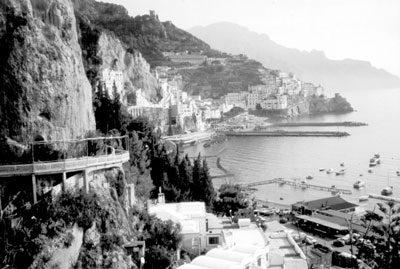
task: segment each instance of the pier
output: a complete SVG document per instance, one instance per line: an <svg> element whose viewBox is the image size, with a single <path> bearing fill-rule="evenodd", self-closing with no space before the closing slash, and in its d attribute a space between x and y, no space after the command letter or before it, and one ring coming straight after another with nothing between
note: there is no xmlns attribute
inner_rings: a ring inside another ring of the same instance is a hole
<svg viewBox="0 0 400 269"><path fill-rule="evenodd" d="M346 132L340 132L318 131L283 131L279 130L281 131L231 131L225 132L226 137L227 136L258 136L281 137L289 137L287 136L296 137L342 137L349 136L350 134Z"/></svg>
<svg viewBox="0 0 400 269"><path fill-rule="evenodd" d="M381 195L375 194L370 193L368 196L369 196L369 198L377 199L389 202L400 203L400 199L399 198L395 198Z"/></svg>
<svg viewBox="0 0 400 269"><path fill-rule="evenodd" d="M313 122L293 123L285 123L273 124L272 127L320 127L327 127L332 126L337 127L341 126L348 127L354 127L367 126L367 124L366 123L358 122L346 121L344 122Z"/></svg>
<svg viewBox="0 0 400 269"><path fill-rule="evenodd" d="M351 190L346 189L342 189L334 187L329 187L311 184L305 183L301 183L294 181L285 180L281 178L275 178L277 179L272 179L255 182L245 184L241 184L241 187L246 188L251 188L255 186L265 185L268 184L277 183L281 185L289 185L298 187L306 189L309 188L309 189L313 189L332 192L345 194L349 195L352 194Z"/></svg>

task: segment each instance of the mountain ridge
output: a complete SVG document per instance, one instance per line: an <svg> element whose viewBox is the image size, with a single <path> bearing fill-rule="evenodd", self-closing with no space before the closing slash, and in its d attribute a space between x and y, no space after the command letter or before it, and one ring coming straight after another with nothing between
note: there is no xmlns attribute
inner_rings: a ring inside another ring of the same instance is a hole
<svg viewBox="0 0 400 269"><path fill-rule="evenodd" d="M219 23L214 23L207 26L196 26L186 30L206 42L215 49L235 54L244 54L261 62L266 68L277 69L294 73L303 80L320 84L331 90L340 90L378 88L386 88L400 87L400 78L380 68L375 68L369 61L351 59L335 60L329 59L323 51L316 50L306 51L283 46L274 41L266 34L260 34L245 27L231 22L223 22Z"/></svg>

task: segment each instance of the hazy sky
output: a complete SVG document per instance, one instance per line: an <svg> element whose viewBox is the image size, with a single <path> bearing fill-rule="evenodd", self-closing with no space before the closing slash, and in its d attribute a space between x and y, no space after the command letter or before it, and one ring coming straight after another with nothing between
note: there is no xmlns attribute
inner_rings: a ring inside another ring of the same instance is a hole
<svg viewBox="0 0 400 269"><path fill-rule="evenodd" d="M315 49L324 51L329 58L334 59L350 58L370 61L374 66L385 69L394 74L400 76L400 0L101 0L124 5L132 16L147 14L150 9L156 11L161 21L171 20L178 28L186 29L199 25L203 26L222 21L232 22L242 25L255 32L268 34L271 39L284 46L308 51Z"/></svg>

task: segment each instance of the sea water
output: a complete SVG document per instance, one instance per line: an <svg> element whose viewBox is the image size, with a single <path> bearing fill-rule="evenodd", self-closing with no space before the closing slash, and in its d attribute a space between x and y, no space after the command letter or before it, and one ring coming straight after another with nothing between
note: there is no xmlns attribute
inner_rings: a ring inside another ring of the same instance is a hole
<svg viewBox="0 0 400 269"><path fill-rule="evenodd" d="M233 183L247 183L276 178L282 178L299 182L308 176L312 176L313 180L306 180L310 184L347 189L352 191L352 195L341 195L347 200L359 203L358 198L370 193L379 194L384 187L393 186L393 197L400 198L400 176L396 176L396 171L400 171L400 89L384 89L347 92L342 94L352 105L356 111L348 114L333 115L303 116L281 121L286 122L336 122L351 121L368 123L368 126L356 127L304 127L286 128L292 130L309 130L342 131L350 133L349 137L230 137L228 141L206 148L199 144L185 150L190 156L200 152L204 155L213 155L218 153L221 160L221 165L236 176L224 179L214 179L216 188L225 181ZM256 187L255 196L260 199L289 205L298 201L316 199L331 196L330 192L284 185L270 184ZM223 173L216 167L216 157L211 157L207 159L210 169L211 175L219 175ZM381 164L373 168L373 173L368 173L369 161L376 154L380 154ZM345 168L347 172L343 175L327 174L326 171L319 171L320 168L339 170ZM365 208L372 208L378 200L370 199L359 204ZM359 190L352 187L357 180L362 180L366 182L365 188ZM344 162L344 167L339 165Z"/></svg>

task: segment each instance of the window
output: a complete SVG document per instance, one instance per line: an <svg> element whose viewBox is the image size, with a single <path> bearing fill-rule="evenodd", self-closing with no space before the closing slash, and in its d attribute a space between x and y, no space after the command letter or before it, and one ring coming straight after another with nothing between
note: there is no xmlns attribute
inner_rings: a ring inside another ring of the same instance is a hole
<svg viewBox="0 0 400 269"><path fill-rule="evenodd" d="M211 245L215 245L219 244L219 237L209 237L208 240L208 244Z"/></svg>

